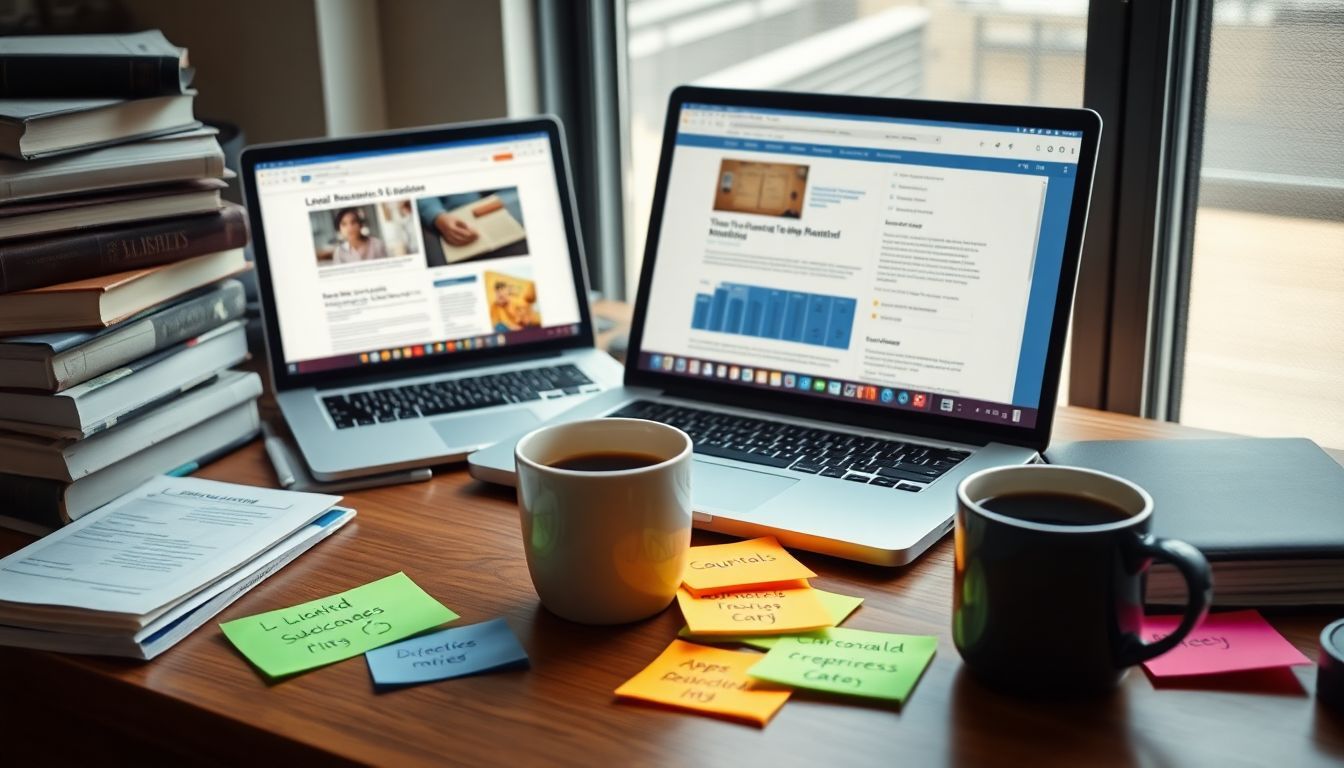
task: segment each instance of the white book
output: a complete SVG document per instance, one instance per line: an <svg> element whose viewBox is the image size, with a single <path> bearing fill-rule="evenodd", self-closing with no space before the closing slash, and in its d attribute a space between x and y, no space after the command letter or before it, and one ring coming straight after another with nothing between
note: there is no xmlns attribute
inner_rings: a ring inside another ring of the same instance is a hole
<svg viewBox="0 0 1344 768"><path fill-rule="evenodd" d="M110 466L126 457L147 449L236 406L259 397L262 391L261 378L253 372L225 371L214 382L195 388L164 406L83 439L53 438L22 433L0 431L0 472L27 475L71 482Z"/></svg>
<svg viewBox="0 0 1344 768"><path fill-rule="evenodd" d="M260 421L255 400L249 400L141 451L131 454L107 467L70 482L0 472L0 498L8 502L0 511L0 525L26 531L49 532L80 518L135 488L149 478L164 473L185 474L249 442L260 433Z"/></svg>
<svg viewBox="0 0 1344 768"><path fill-rule="evenodd" d="M200 124L193 115L194 90L182 94L136 99L0 99L0 153L16 159L28 159L117 143L145 137L198 128Z"/></svg>
<svg viewBox="0 0 1344 768"><path fill-rule="evenodd" d="M29 161L0 159L0 203L5 203L109 189L205 178L227 178L223 152L216 138L217 129L203 128L132 143L112 146L79 153Z"/></svg>
<svg viewBox="0 0 1344 768"><path fill-rule="evenodd" d="M247 355L245 324L240 320L234 320L186 342L160 351L58 393L0 392L0 416L12 430L14 424L29 423L76 429L87 435L109 428L121 420L135 416L212 378L220 371L244 360Z"/></svg>
<svg viewBox="0 0 1344 768"><path fill-rule="evenodd" d="M86 634L70 631L50 631L0 625L0 644L60 652L120 656L149 660L171 647L259 583L338 530L356 516L353 509L334 507L320 517L215 584L197 593L133 634Z"/></svg>
<svg viewBox="0 0 1344 768"><path fill-rule="evenodd" d="M285 491L186 477L156 476L95 512L0 560L0 624L31 629L97 634L137 634L188 600L227 581L230 576L318 519L340 500L339 496Z"/></svg>
<svg viewBox="0 0 1344 768"><path fill-rule="evenodd" d="M201 179L173 184L92 193L56 200L18 203L0 207L0 238L34 237L54 233L70 233L78 230L105 226L216 212L222 208L220 193L228 184L220 179Z"/></svg>

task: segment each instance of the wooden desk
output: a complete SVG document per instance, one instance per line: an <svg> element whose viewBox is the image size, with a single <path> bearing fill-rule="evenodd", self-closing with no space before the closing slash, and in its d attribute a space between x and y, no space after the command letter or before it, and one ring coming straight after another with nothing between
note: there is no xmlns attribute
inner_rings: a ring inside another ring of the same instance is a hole
<svg viewBox="0 0 1344 768"><path fill-rule="evenodd" d="M613 629L569 624L540 610L524 563L513 492L482 485L457 468L428 483L351 493L346 499L360 514L348 527L254 589L220 616L218 622L315 599L402 570L470 624L504 615L531 656L532 667L375 694L363 659L353 659L268 686L228 644L213 621L151 664L0 649L0 718L6 758L58 755L64 759L104 763L193 761L300 765L299 760L407 765L439 763L628 765L885 764L1253 765L1300 766L1344 761L1344 719L1316 707L1314 666L1272 675L1253 692L1240 682L1158 688L1136 669L1113 696L1080 702L1033 702L990 693L967 677L949 634L953 550L946 539L906 570L888 570L800 552L800 559L820 575L815 586L867 599L846 627L939 636L938 653L903 711L796 695L764 730L694 715L613 701L612 690L651 661L683 625L675 607L645 622ZM1193 429L1066 407L1057 419L1058 440L1191 436ZM268 486L274 479L259 442L201 471L207 477ZM1273 615L1275 626L1314 660L1319 631L1337 612L1297 612ZM0 530L0 553L9 553L29 539ZM724 540L697 532L697 544Z"/></svg>

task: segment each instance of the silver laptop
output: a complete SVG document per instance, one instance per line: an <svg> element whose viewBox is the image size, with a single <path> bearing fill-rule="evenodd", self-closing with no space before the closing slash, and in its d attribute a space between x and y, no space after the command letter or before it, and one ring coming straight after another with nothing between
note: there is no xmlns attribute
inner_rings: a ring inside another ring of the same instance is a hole
<svg viewBox="0 0 1344 768"><path fill-rule="evenodd" d="M278 404L314 478L332 480L447 462L544 421L621 383L621 366L594 348L584 269L560 127L554 119L539 118L250 147L242 155L244 186L254 245L269 360Z"/></svg>
<svg viewBox="0 0 1344 768"><path fill-rule="evenodd" d="M957 483L985 467L1030 463L1048 443L1100 128L1099 117L1090 111L682 88L671 99L623 385L560 415L560 420L629 415L677 424L696 441L692 490L697 527L743 536L771 534L790 546L888 566L908 563L950 529ZM470 472L482 480L512 483L514 439L469 456Z"/></svg>

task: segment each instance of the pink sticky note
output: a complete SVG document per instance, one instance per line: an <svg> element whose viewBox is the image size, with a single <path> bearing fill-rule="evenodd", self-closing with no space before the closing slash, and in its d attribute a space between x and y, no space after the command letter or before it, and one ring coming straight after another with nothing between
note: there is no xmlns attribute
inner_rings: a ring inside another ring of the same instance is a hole
<svg viewBox="0 0 1344 768"><path fill-rule="evenodd" d="M1312 663L1284 638L1255 610L1243 610L1208 615L1202 623L1174 649L1144 664L1149 673L1157 677L1191 676L1285 667ZM1180 622L1180 616L1147 616L1144 621L1143 641L1153 642L1175 630Z"/></svg>

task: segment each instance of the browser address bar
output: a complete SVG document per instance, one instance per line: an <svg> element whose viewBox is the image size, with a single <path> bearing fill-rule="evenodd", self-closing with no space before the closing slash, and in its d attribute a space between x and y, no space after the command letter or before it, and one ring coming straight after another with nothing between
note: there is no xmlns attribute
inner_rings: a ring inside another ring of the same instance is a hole
<svg viewBox="0 0 1344 768"><path fill-rule="evenodd" d="M796 138L812 137L819 138L830 138L839 137L934 144L941 144L942 136L937 134L912 132L887 129L868 130L818 127L808 127L735 122L727 124L729 128L750 131L753 135L761 136L772 133L792 135Z"/></svg>

